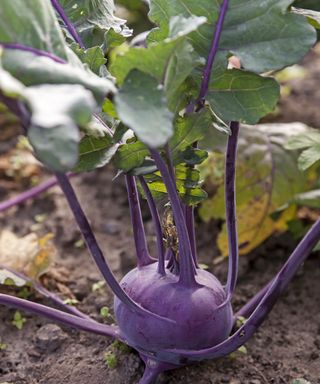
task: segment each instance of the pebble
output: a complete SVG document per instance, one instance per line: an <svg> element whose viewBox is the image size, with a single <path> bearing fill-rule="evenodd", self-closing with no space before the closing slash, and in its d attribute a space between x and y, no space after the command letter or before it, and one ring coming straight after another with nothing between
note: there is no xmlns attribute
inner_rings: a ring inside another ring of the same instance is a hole
<svg viewBox="0 0 320 384"><path fill-rule="evenodd" d="M59 348L62 344L67 338L67 334L63 332L61 328L57 325L53 324L46 324L39 329L36 333L35 338L35 342L36 346L39 350L48 352L52 352Z"/></svg>

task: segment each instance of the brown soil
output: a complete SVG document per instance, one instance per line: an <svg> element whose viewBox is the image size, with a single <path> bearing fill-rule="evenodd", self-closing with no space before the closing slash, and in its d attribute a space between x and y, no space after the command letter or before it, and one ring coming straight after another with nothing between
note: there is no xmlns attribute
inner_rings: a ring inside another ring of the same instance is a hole
<svg viewBox="0 0 320 384"><path fill-rule="evenodd" d="M247 354L241 353L215 361L210 361L163 374L157 383L183 384L220 383L245 384L290 383L293 379L302 377L314 384L320 383L320 262L317 255L309 259L262 327L247 345ZM112 340L69 329L63 326L56 327L50 321L25 314L27 321L22 330L17 330L11 323L14 311L1 306L0 315L0 333L3 343L7 344L7 349L0 351L0 381L15 384L86 384L129 384L137 383L143 371L143 365L135 351L120 351L111 344ZM104 306L112 306L111 292L105 288L93 293L91 287L100 277L85 249L76 248L74 244L80 236L60 192L56 189L50 193L9 212L0 218L1 227L9 228L21 235L28 233L36 215L46 213L47 218L39 232L53 231L56 235L56 243L61 253L57 265L66 267L70 272L68 285L80 302L80 308L100 321L99 309ZM74 183L112 268L119 278L134 265L134 253L124 188L120 180L111 183L113 172L107 169L74 179ZM238 308L272 277L290 251L294 243L287 235L269 241L248 257L242 258L239 283L234 300L234 308ZM198 226L201 260L207 262L214 256L214 239L209 238L209 231L216 232L215 227L211 228ZM117 364L115 368L109 368L103 360L106 350L116 354ZM223 263L215 267L215 274L224 281L227 266ZM150 219L146 214L150 245L155 246ZM42 301L39 297L32 296L33 300Z"/></svg>
<svg viewBox="0 0 320 384"><path fill-rule="evenodd" d="M261 328L247 344L247 354L241 353L215 361L204 362L166 373L159 378L158 384L291 384L293 379L304 378L314 384L320 384L320 264L319 255L313 255L304 265ZM18 330L11 323L14 310L0 306L0 343L7 343L7 348L0 351L0 384L130 384L137 383L143 371L143 363L134 351L123 351L111 344L113 340L73 330L63 326L56 326L47 320L24 314L27 320L22 330ZM102 306L112 307L112 294L106 287L92 293L92 284L101 279L86 250L75 246L80 236L65 202L58 188L49 193L10 211L0 215L0 227L10 229L19 235L27 234L34 223L34 216L45 213L48 217L39 229L39 233L53 232L59 252L57 266L67 268L70 274L67 285L79 301L79 308L96 319L103 321L99 313ZM114 174L111 168L74 178L74 184L112 269L119 279L134 266L134 249L125 192L121 180L111 181ZM239 282L234 299L234 308L238 309L261 287L272 278L296 243L288 234L271 239L249 256L241 259ZM303 62L308 71L307 79L290 81L291 95L282 100L276 120L282 122L301 121L315 127L320 127L320 94L317 84L320 77L320 55L313 51ZM198 223L199 252L201 261L212 267L213 257L218 256L214 241L218 229L214 224L210 227ZM145 209L146 226L150 245L154 249L154 238L150 217ZM105 351L116 355L116 367L109 368L104 361ZM226 263L214 267L215 274L223 281L226 275ZM7 150L8 142L6 137L6 143L1 142L0 151ZM30 299L50 304L34 294ZM2 199L9 197L4 188L0 189Z"/></svg>

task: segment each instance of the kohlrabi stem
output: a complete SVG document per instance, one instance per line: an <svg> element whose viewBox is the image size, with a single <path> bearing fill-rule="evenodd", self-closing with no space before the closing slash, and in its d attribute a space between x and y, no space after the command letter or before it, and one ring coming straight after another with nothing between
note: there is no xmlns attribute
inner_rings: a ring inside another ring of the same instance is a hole
<svg viewBox="0 0 320 384"><path fill-rule="evenodd" d="M54 61L61 64L66 64L66 61L55 55L46 51L45 51L18 43L4 43L0 42L0 48L2 45L5 49L18 50L19 50L32 53L38 56L43 56L49 58Z"/></svg>
<svg viewBox="0 0 320 384"><path fill-rule="evenodd" d="M130 211L132 226L134 237L137 259L138 263L138 267L142 267L150 264L155 261L150 257L148 249L144 227L141 213L141 209L140 205L139 196L134 176L129 175L125 175L128 196Z"/></svg>
<svg viewBox="0 0 320 384"><path fill-rule="evenodd" d="M115 326L104 325L94 321L78 317L37 303L32 302L9 295L5 294L0 294L0 304L12 307L39 315L55 321L57 321L75 328L104 336L108 336L119 339L124 341L120 334L119 328Z"/></svg>
<svg viewBox="0 0 320 384"><path fill-rule="evenodd" d="M139 384L155 384L157 378L162 371L162 370L157 369L157 367L153 368L146 366L144 371L143 376L139 382Z"/></svg>
<svg viewBox="0 0 320 384"><path fill-rule="evenodd" d="M193 260L190 242L187 228L183 211L182 212L181 202L178 196L176 186L169 173L168 169L159 152L154 149L150 149L150 152L162 176L162 178L167 190L171 204L179 239L179 253L180 273L179 282L183 285L189 287L197 285L195 278L195 268Z"/></svg>
<svg viewBox="0 0 320 384"><path fill-rule="evenodd" d="M199 267L198 263L197 250L196 241L195 224L194 211L194 207L192 206L185 206L185 218L191 246L192 254L195 266L197 268Z"/></svg>
<svg viewBox="0 0 320 384"><path fill-rule="evenodd" d="M190 361L198 361L204 359L208 359L219 358L227 355L238 349L242 345L251 337L263 322L273 307L277 300L286 288L296 272L306 259L312 250L319 241L320 237L320 218L311 228L293 252L287 261L276 276L272 281L265 294L253 312L242 327L225 341L211 348L196 351L184 350L168 350L152 356L165 362L170 354L170 362L173 363L186 359Z"/></svg>
<svg viewBox="0 0 320 384"><path fill-rule="evenodd" d="M6 270L25 281L31 284L32 288L45 297L49 299L54 303L68 312L72 314L81 318L89 319L89 320L93 321L90 317L80 311L75 307L66 304L60 297L44 288L40 283L33 279L32 279L25 275L5 266L0 264L0 270Z"/></svg>
<svg viewBox="0 0 320 384"><path fill-rule="evenodd" d="M98 244L90 225L73 189L69 180L64 174L56 173L56 176L60 186L65 196L87 246L95 262L106 281L116 296L133 311L144 315L155 317L164 321L173 322L173 321L155 314L143 308L133 301L124 291L121 287L111 271L105 259L102 251Z"/></svg>
<svg viewBox="0 0 320 384"><path fill-rule="evenodd" d="M265 286L240 309L234 316L236 322L238 318L242 317L247 318L251 315L266 293L270 287L273 281L272 279L266 286Z"/></svg>
<svg viewBox="0 0 320 384"><path fill-rule="evenodd" d="M36 186L12 198L0 203L0 212L7 210L12 207L23 203L28 200L33 198L44 192L57 185L58 183L56 177L52 177L47 180ZM70 173L66 176L71 177L75 175L77 175L73 173Z"/></svg>
<svg viewBox="0 0 320 384"><path fill-rule="evenodd" d="M157 248L158 260L158 273L165 276L165 253L163 241L163 235L161 223L158 211L155 202L148 186L143 176L139 176L138 178L140 182L142 188L146 197L149 208L151 214L155 229L156 235Z"/></svg>
<svg viewBox="0 0 320 384"><path fill-rule="evenodd" d="M236 166L237 146L239 130L239 122L231 122L230 128L231 134L228 138L225 167L225 193L226 215L226 222L228 239L229 259L228 278L226 288L227 297L231 298L235 288L237 279L238 269L238 260L239 256L238 251L238 241L236 215L236 191L235 193L236 185L235 179L236 171Z"/></svg>
<svg viewBox="0 0 320 384"><path fill-rule="evenodd" d="M220 10L211 46L210 50L203 75L202 81L198 98L196 104L199 109L199 104L202 105L209 88L210 79L214 61L217 54L221 37L225 18L228 8L229 4L229 0L223 0Z"/></svg>
<svg viewBox="0 0 320 384"><path fill-rule="evenodd" d="M168 144L166 144L165 147L165 151L167 160L167 164L170 176L171 176L174 181L175 179L175 174L173 161L172 154L170 148Z"/></svg>
<svg viewBox="0 0 320 384"><path fill-rule="evenodd" d="M75 28L66 15L58 0L51 0L51 2L53 6L57 12L59 14L65 25L70 34L73 38L79 45L81 48L85 48L83 43Z"/></svg>

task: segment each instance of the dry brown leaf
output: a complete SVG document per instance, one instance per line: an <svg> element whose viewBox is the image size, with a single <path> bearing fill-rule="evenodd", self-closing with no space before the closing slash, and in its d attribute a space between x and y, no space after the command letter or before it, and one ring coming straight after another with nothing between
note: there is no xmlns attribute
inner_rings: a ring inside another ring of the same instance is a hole
<svg viewBox="0 0 320 384"><path fill-rule="evenodd" d="M29 277L36 279L47 271L51 266L57 252L55 247L52 242L53 234L50 233L42 237L38 237L35 233L31 233L23 237L19 238L15 234L8 230L3 230L0 235L0 264L11 269L24 274Z"/></svg>

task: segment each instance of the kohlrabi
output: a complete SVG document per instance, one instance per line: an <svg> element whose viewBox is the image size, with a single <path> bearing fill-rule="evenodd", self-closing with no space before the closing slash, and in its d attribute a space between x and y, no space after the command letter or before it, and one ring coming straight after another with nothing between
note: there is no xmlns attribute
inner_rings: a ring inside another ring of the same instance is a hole
<svg viewBox="0 0 320 384"><path fill-rule="evenodd" d="M64 303L35 282L33 286L67 312L62 311L0 293L0 303L38 314L82 330L119 339L137 350L147 366L140 384L153 383L160 372L200 360L216 358L230 354L246 342L264 320L278 298L320 238L320 221L316 222L272 281L234 315L231 303L236 284L238 264L235 188L237 142L241 121L252 125L274 108L279 96L279 85L271 78L260 74L280 69L299 60L315 43L316 33L303 16L292 13L290 8L292 0L281 1L267 0L263 1L229 0L214 2L207 0L151 0L149 18L157 27L143 37L138 45L123 43L131 33L124 21L114 15L114 3L109 0L50 0L2 0L0 12L0 101L19 118L23 129L33 147L35 156L54 172L56 178L0 205L1 212L59 183L94 261L115 295L114 309L118 326L110 326L99 323ZM88 171L104 165L111 160L118 169L118 177L125 176L137 256L137 266L118 283L107 263L72 187L67 172ZM229 243L229 270L226 284L222 284L210 273L199 268L194 223L194 206L205 197L197 167L208 155L197 145L217 128L228 136L226 155L225 186L226 219ZM143 226L139 197L139 192L147 199L153 221L157 240L157 255L150 255ZM162 219L155 201L159 198L166 199L168 212L167 222ZM242 69L228 68L228 60L234 54ZM247 319L237 331L234 326L240 315ZM32 281L24 276L18 275L27 282Z"/></svg>

